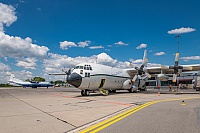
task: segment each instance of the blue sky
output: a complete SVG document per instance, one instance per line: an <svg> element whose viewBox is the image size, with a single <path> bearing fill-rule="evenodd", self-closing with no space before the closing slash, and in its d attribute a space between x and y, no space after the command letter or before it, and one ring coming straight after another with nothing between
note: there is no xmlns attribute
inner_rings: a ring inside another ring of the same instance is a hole
<svg viewBox="0 0 200 133"><path fill-rule="evenodd" d="M154 0L146 1L142 0L138 1L134 0L59 0L55 1L51 0L1 0L0 12L6 14L6 17L0 17L0 27L2 34L0 37L0 68L2 77L0 81L3 82L7 80L11 72L17 75L24 75L29 74L29 77L42 76L51 72L57 72L64 67L69 67L70 63L76 64L82 61L92 62L97 56L99 59L99 63L125 68L127 62L140 63L145 49L148 51L149 65L174 65L174 55L177 50L177 45L178 39L174 37L180 33L180 64L200 64L200 7L200 1L196 0L175 0ZM28 78L26 75L19 78Z"/></svg>

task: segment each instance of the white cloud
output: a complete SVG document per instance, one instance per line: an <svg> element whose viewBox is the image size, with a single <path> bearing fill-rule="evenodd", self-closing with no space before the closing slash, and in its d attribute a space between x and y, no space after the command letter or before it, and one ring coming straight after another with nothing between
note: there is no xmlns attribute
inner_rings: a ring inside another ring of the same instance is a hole
<svg viewBox="0 0 200 133"><path fill-rule="evenodd" d="M153 63L147 63L147 66L150 67L158 67L163 66L161 64Z"/></svg>
<svg viewBox="0 0 200 133"><path fill-rule="evenodd" d="M45 58L49 49L45 46L39 46L35 44L32 43L32 39L28 37L24 39L20 38L21 37L16 37L7 35L2 32L0 32L0 54L1 52L2 56L11 57L15 57L13 58L20 57L25 57L23 56L32 57Z"/></svg>
<svg viewBox="0 0 200 133"><path fill-rule="evenodd" d="M49 57L48 59L44 59L44 63L43 65L45 69L45 73L61 73L63 68L65 67L68 70L70 66L70 64L73 64L73 67L78 64L81 63L87 62L92 63L96 63L96 61L100 64L108 65L111 66L116 67L116 66L120 68L127 68L128 66L126 62L120 62L116 60L111 58L110 56L105 53L102 53L98 55L94 55L89 57L74 57L76 58L69 57L66 55L61 55L57 54L49 53Z"/></svg>
<svg viewBox="0 0 200 133"><path fill-rule="evenodd" d="M77 46L74 42L66 41L62 41L64 42L60 42L60 47L62 50L66 50L71 47L77 47Z"/></svg>
<svg viewBox="0 0 200 133"><path fill-rule="evenodd" d="M114 44L122 46L126 46L129 45L121 41L118 42Z"/></svg>
<svg viewBox="0 0 200 133"><path fill-rule="evenodd" d="M3 32L3 24L6 24L6 26L9 26L18 19L17 18L15 15L15 8L13 6L4 4L2 3L0 3L0 31Z"/></svg>
<svg viewBox="0 0 200 133"><path fill-rule="evenodd" d="M10 75L11 73L14 74L15 78L19 79L23 81L27 80L25 79L29 79L33 78L33 73L29 71L25 70L21 70L23 71L18 71L8 72L8 76L10 79Z"/></svg>
<svg viewBox="0 0 200 133"><path fill-rule="evenodd" d="M143 60L141 59L133 60L135 59L130 59L131 63L135 64L142 63Z"/></svg>
<svg viewBox="0 0 200 133"><path fill-rule="evenodd" d="M147 44L144 44L144 43L136 47L136 49L140 49L148 47L147 46Z"/></svg>
<svg viewBox="0 0 200 133"><path fill-rule="evenodd" d="M185 60L183 61L196 60L200 60L200 56L192 56L188 57L182 57L179 59Z"/></svg>
<svg viewBox="0 0 200 133"><path fill-rule="evenodd" d="M163 52L158 52L153 55L157 56L160 56L166 54Z"/></svg>
<svg viewBox="0 0 200 133"><path fill-rule="evenodd" d="M10 70L10 67L9 66L4 64L0 62L0 71L6 71Z"/></svg>
<svg viewBox="0 0 200 133"><path fill-rule="evenodd" d="M44 58L49 50L47 47L43 46L39 46L35 44L32 43L32 39L29 37L28 37L24 39L21 38L16 36L10 36L5 34L3 30L4 23L6 26L10 26L13 22L17 20L17 18L15 15L15 8L9 5L7 5L0 3L0 52L2 57L20 58L21 57L33 57Z"/></svg>
<svg viewBox="0 0 200 133"><path fill-rule="evenodd" d="M91 49L100 49L104 48L104 47L100 45L101 46L94 46L88 47Z"/></svg>
<svg viewBox="0 0 200 133"><path fill-rule="evenodd" d="M83 48L87 46L90 46L88 45L92 42L90 41L86 41L84 42L80 42L78 43L78 47L83 47Z"/></svg>
<svg viewBox="0 0 200 133"><path fill-rule="evenodd" d="M38 60L35 58L26 58L24 59L19 59L17 60L18 64L17 62L16 66L23 67L26 69L36 69L37 64L36 63Z"/></svg>
<svg viewBox="0 0 200 133"><path fill-rule="evenodd" d="M0 62L0 83L7 83L10 78L11 73L13 73L17 79L18 78L24 80L32 77L32 73L28 71L25 70L19 71L10 72L10 68L9 66L4 64Z"/></svg>
<svg viewBox="0 0 200 133"><path fill-rule="evenodd" d="M182 28L171 30L166 33L171 34L180 34L187 33L195 31L195 29L189 27L187 28L182 27Z"/></svg>
<svg viewBox="0 0 200 133"><path fill-rule="evenodd" d="M117 60L112 59L110 56L105 53L100 53L102 54L97 55L97 62L101 64L112 66L115 66L117 62Z"/></svg>

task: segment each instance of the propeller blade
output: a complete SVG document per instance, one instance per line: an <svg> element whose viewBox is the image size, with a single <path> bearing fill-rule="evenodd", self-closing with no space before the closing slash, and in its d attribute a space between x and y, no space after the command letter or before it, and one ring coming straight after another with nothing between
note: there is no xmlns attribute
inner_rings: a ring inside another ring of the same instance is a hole
<svg viewBox="0 0 200 133"><path fill-rule="evenodd" d="M173 74L173 80L171 81L176 82L177 76L176 74Z"/></svg>
<svg viewBox="0 0 200 133"><path fill-rule="evenodd" d="M145 75L149 78L151 78L151 75L149 73L145 72Z"/></svg>
<svg viewBox="0 0 200 133"><path fill-rule="evenodd" d="M173 65L178 66L179 57L179 53L176 53L175 58L175 64Z"/></svg>
<svg viewBox="0 0 200 133"><path fill-rule="evenodd" d="M148 61L147 56L147 50L145 50L144 53L142 65L145 66Z"/></svg>
<svg viewBox="0 0 200 133"><path fill-rule="evenodd" d="M135 75L132 80L132 82L135 82L137 80L138 76L139 75Z"/></svg>

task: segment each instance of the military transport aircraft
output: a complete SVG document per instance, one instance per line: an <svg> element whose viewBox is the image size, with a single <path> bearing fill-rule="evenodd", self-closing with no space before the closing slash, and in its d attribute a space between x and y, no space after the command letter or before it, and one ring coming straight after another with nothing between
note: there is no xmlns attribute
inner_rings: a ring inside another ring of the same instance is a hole
<svg viewBox="0 0 200 133"><path fill-rule="evenodd" d="M108 92L116 92L116 90L119 90L124 89L129 91L130 92L137 91L138 89L142 90L146 89L145 84L151 76L151 74L157 75L158 79L161 81L165 81L168 76L165 74L173 74L177 76L177 70L181 69L182 70L188 69L187 70L187 71L191 71L192 69L196 67L192 65L186 67L184 66L179 66L176 62L174 66L149 67L145 67L148 60L147 57L147 51L145 50L144 52L143 61L140 67L136 67L131 64L129 65L134 68L124 69L122 69L104 65L93 63L83 63L76 65L76 66L72 71L71 66L68 71L64 71L64 73L60 74L48 74L51 75L67 75L66 79L67 83L81 90L81 95L84 96L88 96L90 92L99 90L103 95L108 95ZM200 70L200 64L196 66L198 67L198 70Z"/></svg>
<svg viewBox="0 0 200 133"><path fill-rule="evenodd" d="M15 78L14 74L11 74L10 78L8 82L10 84L16 86L14 85L25 87L23 88L30 87L34 88L41 87L48 87L46 88L53 86L53 85L48 82L39 82L33 81L27 82L29 81L25 82L23 81L16 78Z"/></svg>

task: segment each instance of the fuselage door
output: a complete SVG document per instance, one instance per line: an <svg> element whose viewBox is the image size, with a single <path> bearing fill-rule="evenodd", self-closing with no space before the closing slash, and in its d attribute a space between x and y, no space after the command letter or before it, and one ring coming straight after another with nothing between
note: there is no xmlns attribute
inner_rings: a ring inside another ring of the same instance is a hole
<svg viewBox="0 0 200 133"><path fill-rule="evenodd" d="M105 83L105 79L101 79L101 84L100 82L99 88L103 88L103 87Z"/></svg>

